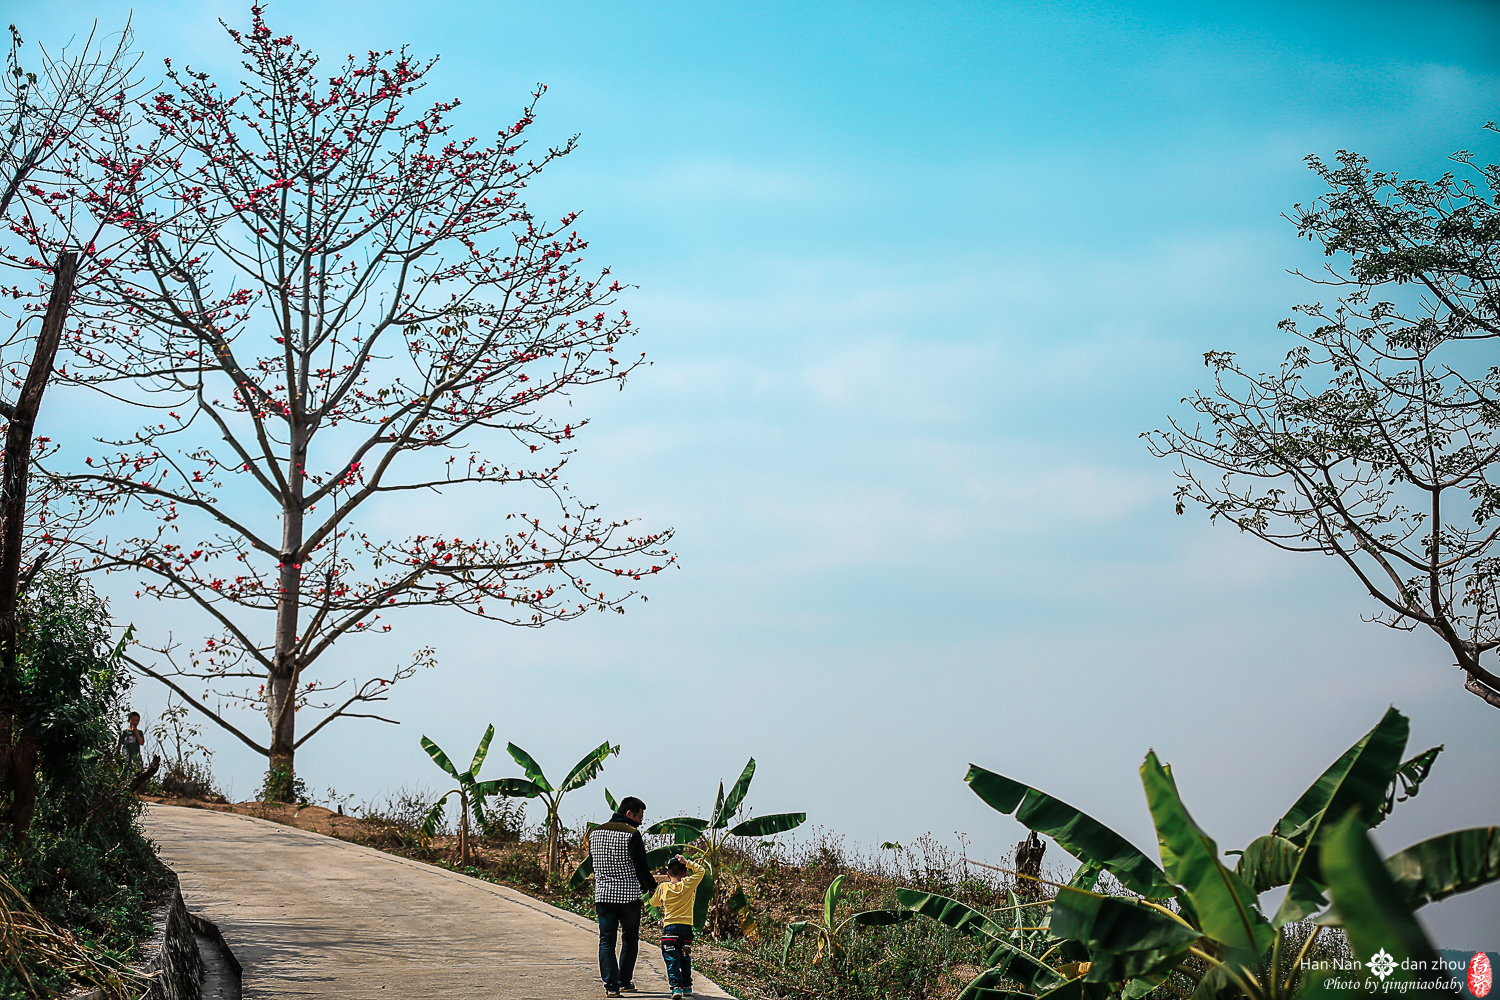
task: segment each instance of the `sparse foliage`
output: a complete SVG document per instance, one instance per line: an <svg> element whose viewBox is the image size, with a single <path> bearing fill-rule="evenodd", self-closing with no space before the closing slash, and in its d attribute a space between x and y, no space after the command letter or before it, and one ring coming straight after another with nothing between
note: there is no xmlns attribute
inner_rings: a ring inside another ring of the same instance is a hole
<svg viewBox="0 0 1500 1000"><path fill-rule="evenodd" d="M64 480L89 502L134 518L114 535L72 534L83 569L136 575L141 596L183 602L204 616L207 638L183 645L163 636L132 661L290 776L296 749L337 718L387 719L369 709L434 653L365 678L331 679L317 669L339 638L386 632L391 611L441 605L495 622L535 628L599 609L622 610L634 583L672 563L667 532L638 530L572 498L560 475L588 420L556 413L579 387L621 385L643 358L623 353L635 325L614 306L622 287L604 271L585 276L574 213L549 223L530 214L521 198L528 184L576 147L572 140L527 160L522 152L541 91L489 143L451 133L455 99L408 110L434 65L401 49L353 57L322 76L316 56L268 27L257 7L249 31L226 29L245 66L244 83L233 92L169 62L165 89L135 107L137 133L97 159L98 177L75 202L103 227L130 236L108 268L94 267L76 299L86 318L65 377L150 413L132 432L108 435ZM408 508L404 538L364 530L355 516L479 488L491 507L524 490L546 509L505 515L511 530L499 537L460 537L444 525L441 508ZM230 722L224 706L250 706L265 713L270 737L259 741ZM327 712L299 735L295 717L303 707Z"/></svg>
<svg viewBox="0 0 1500 1000"><path fill-rule="evenodd" d="M1500 645L1500 519L1496 461L1500 456L1500 368L1493 365L1493 340L1500 335L1500 164L1481 165L1465 152L1454 155L1459 171L1429 182L1371 170L1365 157L1340 151L1335 165L1308 158L1329 192L1291 216L1299 235L1321 245L1331 262L1316 283L1338 290L1337 305L1300 305L1305 321L1283 320L1280 329L1299 341L1276 372L1255 374L1228 351L1205 354L1215 386L1186 400L1206 424L1172 421L1169 429L1146 434L1152 453L1181 460L1178 512L1189 502L1284 550L1329 554L1343 562L1380 606L1373 619L1396 629L1429 628L1451 650L1468 691L1500 709L1500 676L1483 659Z"/></svg>

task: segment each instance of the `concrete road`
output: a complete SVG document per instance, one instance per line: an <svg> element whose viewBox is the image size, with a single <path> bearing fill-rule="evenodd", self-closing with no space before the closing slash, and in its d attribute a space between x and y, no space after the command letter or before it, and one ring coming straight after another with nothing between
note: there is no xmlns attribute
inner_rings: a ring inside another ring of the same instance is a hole
<svg viewBox="0 0 1500 1000"><path fill-rule="evenodd" d="M405 998L603 998L597 963L597 931L594 922L509 889L299 829L231 813L157 805L149 807L143 824L166 862L178 873L187 909L217 923L243 968L244 1000L335 997L358 1000ZM670 996L659 950L643 942L634 981L645 996ZM716 997L729 996L696 973L695 994Z"/></svg>

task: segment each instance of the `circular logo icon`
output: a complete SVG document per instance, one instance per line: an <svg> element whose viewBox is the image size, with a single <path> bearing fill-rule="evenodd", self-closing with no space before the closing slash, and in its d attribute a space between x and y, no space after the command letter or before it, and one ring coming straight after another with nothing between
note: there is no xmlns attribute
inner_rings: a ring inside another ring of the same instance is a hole
<svg viewBox="0 0 1500 1000"><path fill-rule="evenodd" d="M1488 995L1493 983L1493 971L1488 956L1482 952L1477 952L1468 963L1467 983L1470 993L1477 998L1482 998Z"/></svg>
<svg viewBox="0 0 1500 1000"><path fill-rule="evenodd" d="M1368 966L1371 972L1382 981L1395 969L1396 963L1393 957L1382 948L1370 959Z"/></svg>

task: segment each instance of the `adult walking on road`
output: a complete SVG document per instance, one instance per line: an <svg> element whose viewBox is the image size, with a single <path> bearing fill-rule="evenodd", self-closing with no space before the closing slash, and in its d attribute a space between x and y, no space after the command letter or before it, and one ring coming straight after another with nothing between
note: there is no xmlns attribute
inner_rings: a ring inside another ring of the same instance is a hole
<svg viewBox="0 0 1500 1000"><path fill-rule="evenodd" d="M626 796L609 822L595 828L589 833L589 849L595 881L595 897L599 928L599 965L607 997L619 997L622 992L636 992L633 977L637 958L643 895L656 891L656 881L648 866L644 844L639 828L644 817L645 805L638 797ZM619 939L619 954L616 958L616 935Z"/></svg>

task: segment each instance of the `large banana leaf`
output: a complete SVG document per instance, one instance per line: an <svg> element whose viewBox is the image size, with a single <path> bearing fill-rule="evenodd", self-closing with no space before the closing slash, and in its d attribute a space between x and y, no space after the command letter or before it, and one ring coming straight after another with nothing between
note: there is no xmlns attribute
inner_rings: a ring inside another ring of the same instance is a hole
<svg viewBox="0 0 1500 1000"><path fill-rule="evenodd" d="M1328 767L1278 822L1273 832L1292 841L1301 847L1311 842L1319 821L1327 810L1340 817L1351 806L1359 806L1369 828L1378 825L1383 816L1387 794L1402 764L1400 758L1409 734L1409 721L1393 707L1388 709L1381 721Z"/></svg>
<svg viewBox="0 0 1500 1000"><path fill-rule="evenodd" d="M1386 859L1385 864L1403 901L1412 909L1500 880L1500 829L1493 826L1458 830L1420 842Z"/></svg>
<svg viewBox="0 0 1500 1000"><path fill-rule="evenodd" d="M842 886L846 876L841 874L835 877L825 893L824 908L824 927L831 931L835 926L835 913L841 894Z"/></svg>
<svg viewBox="0 0 1500 1000"><path fill-rule="evenodd" d="M592 857L588 855L575 871L567 884L567 891L571 893L577 891L593 873L592 864Z"/></svg>
<svg viewBox="0 0 1500 1000"><path fill-rule="evenodd" d="M1437 756L1445 749L1444 745L1438 745L1404 762L1400 766L1388 791L1383 813L1388 815L1397 803L1415 797L1418 793L1421 783L1429 776ZM1400 787L1400 795L1398 796L1398 783Z"/></svg>
<svg viewBox="0 0 1500 1000"><path fill-rule="evenodd" d="M770 836L796 828L806 821L806 813L783 813L751 818L735 826L728 831L732 836L749 837L761 837Z"/></svg>
<svg viewBox="0 0 1500 1000"><path fill-rule="evenodd" d="M1171 897L1176 891L1160 868L1126 839L1081 811L1034 788L972 764L965 779L975 793L990 806L1003 813L1012 814L1028 828L1051 837L1065 850L1081 861L1094 864L1111 872L1129 889L1149 898Z"/></svg>
<svg viewBox="0 0 1500 1000"><path fill-rule="evenodd" d="M1063 982L1063 977L1038 959L1010 942L1008 930L976 910L956 900L944 896L907 889L897 889L897 896L902 905L915 912L970 935L987 937L996 947L989 961L1008 978L1032 989L1049 989Z"/></svg>
<svg viewBox="0 0 1500 1000"><path fill-rule="evenodd" d="M613 746L607 741L588 754L575 765L561 785L559 790L564 793L573 791L588 783L601 771L605 761L610 754L618 755L621 748L617 745Z"/></svg>
<svg viewBox="0 0 1500 1000"><path fill-rule="evenodd" d="M493 779L487 781L474 783L470 790L472 795L480 798L485 797L504 794L502 790L504 779Z"/></svg>
<svg viewBox="0 0 1500 1000"><path fill-rule="evenodd" d="M1278 927L1316 913L1326 902L1322 892L1320 827L1326 817L1343 817L1350 809L1357 809L1366 828L1376 826L1384 817L1388 792L1402 763L1401 758L1409 733L1409 721L1394 708L1389 708L1380 722L1335 762L1278 823L1275 832L1304 848L1285 896L1272 924Z"/></svg>
<svg viewBox="0 0 1500 1000"><path fill-rule="evenodd" d="M457 780L460 776L455 765L441 748L423 734L420 741L422 747L437 765Z"/></svg>
<svg viewBox="0 0 1500 1000"><path fill-rule="evenodd" d="M714 828L725 825L732 819L739 809L745 798L756 768L756 762L752 756L733 786L725 797L719 813L714 818Z"/></svg>
<svg viewBox="0 0 1500 1000"><path fill-rule="evenodd" d="M477 776L485 759L495 731L492 723L487 728L475 752L469 771L470 776Z"/></svg>
<svg viewBox="0 0 1500 1000"><path fill-rule="evenodd" d="M429 810L424 817L419 828L424 836L430 838L435 835L436 825L442 818L449 796L455 793L450 791L442 796Z"/></svg>
<svg viewBox="0 0 1500 1000"><path fill-rule="evenodd" d="M713 896L717 874L710 865L706 870L705 874L696 891L694 911L694 927L702 929L706 924L709 907Z"/></svg>
<svg viewBox="0 0 1500 1000"><path fill-rule="evenodd" d="M1275 933L1256 907L1256 896L1246 884L1220 862L1217 844L1191 818L1180 798L1174 781L1154 753L1149 752L1140 770L1149 808L1161 843L1163 860L1173 856L1173 877L1191 898L1199 926L1207 936L1254 961L1270 947Z"/></svg>
<svg viewBox="0 0 1500 1000"><path fill-rule="evenodd" d="M1199 931L1162 912L1123 898L1063 888L1053 902L1050 927L1053 935L1078 941L1088 948L1092 965L1086 977L1091 983L1111 982L1146 976L1176 967L1186 956L1187 949L1203 936Z"/></svg>
<svg viewBox="0 0 1500 1000"><path fill-rule="evenodd" d="M662 821L649 827L646 832L652 835L661 835L672 836L677 845L689 844L698 839L709 825L708 821L689 817L681 817Z"/></svg>
<svg viewBox="0 0 1500 1000"><path fill-rule="evenodd" d="M550 791L550 787L545 788L533 781L519 778L495 779L496 793L509 797L535 798L543 795L545 791Z"/></svg>
<svg viewBox="0 0 1500 1000"><path fill-rule="evenodd" d="M1322 862L1335 912L1340 919L1354 954L1367 962L1383 948L1398 964L1389 981L1432 980L1432 971L1411 971L1401 968L1402 961L1421 962L1420 970L1434 970L1437 955L1368 836L1364 818L1355 806L1333 824L1325 836Z"/></svg>
<svg viewBox="0 0 1500 1000"><path fill-rule="evenodd" d="M668 845L648 850L646 854L646 862L648 867L653 870L662 867L680 852L676 845Z"/></svg>
<svg viewBox="0 0 1500 1000"><path fill-rule="evenodd" d="M619 810L618 802L610 790L606 787L604 791L605 800L608 807L612 813L617 813Z"/></svg>
<svg viewBox="0 0 1500 1000"><path fill-rule="evenodd" d="M537 787L542 792L550 792L554 790L545 777L539 765L527 752L518 747L514 743L510 743L506 746L508 752L516 763L522 767L528 777Z"/></svg>
<svg viewBox="0 0 1500 1000"><path fill-rule="evenodd" d="M1290 840L1273 833L1262 836L1251 842L1240 855L1235 872L1257 895L1290 882L1303 850Z"/></svg>
<svg viewBox="0 0 1500 1000"><path fill-rule="evenodd" d="M723 815L725 796L722 780L719 784L714 807L711 813L710 823L712 828L719 829L727 826L728 818Z"/></svg>

